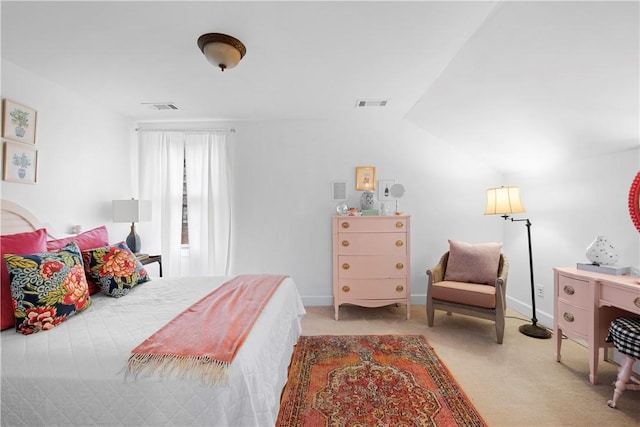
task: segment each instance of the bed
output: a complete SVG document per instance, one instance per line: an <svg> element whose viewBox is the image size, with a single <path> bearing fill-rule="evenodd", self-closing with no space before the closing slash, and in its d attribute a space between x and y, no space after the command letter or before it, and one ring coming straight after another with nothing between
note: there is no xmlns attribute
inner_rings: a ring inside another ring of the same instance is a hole
<svg viewBox="0 0 640 427"><path fill-rule="evenodd" d="M184 379L173 377L144 376L125 378L124 369L131 350L181 312L230 278L224 277L195 277L191 278L154 278L150 281L136 286L124 297L115 299L100 293L92 294L89 308L51 329L25 336L12 329L1 331L1 425L33 426L42 425L114 425L182 425L266 426L275 424L281 391L286 381L288 367L293 349L301 330L300 320L305 311L293 280L287 277L277 289L265 307L230 366L228 385L211 385L197 379ZM29 211L13 203L2 201L2 235L38 229L42 225Z"/></svg>

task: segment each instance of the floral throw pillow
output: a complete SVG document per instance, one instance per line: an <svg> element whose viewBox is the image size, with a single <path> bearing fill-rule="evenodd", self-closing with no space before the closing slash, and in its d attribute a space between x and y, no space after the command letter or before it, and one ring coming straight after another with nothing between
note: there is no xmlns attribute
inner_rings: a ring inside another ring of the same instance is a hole
<svg viewBox="0 0 640 427"><path fill-rule="evenodd" d="M136 285L150 280L149 276L142 265L124 242L113 245L92 249L82 252L86 273L98 282L103 292L108 295L115 297L120 297L125 295Z"/></svg>
<svg viewBox="0 0 640 427"><path fill-rule="evenodd" d="M11 282L11 293L15 309L16 327L17 332L28 335L53 328L70 317L88 308L91 303L80 250L76 243L72 243L57 251L23 255L5 254L5 259L8 269Z"/></svg>

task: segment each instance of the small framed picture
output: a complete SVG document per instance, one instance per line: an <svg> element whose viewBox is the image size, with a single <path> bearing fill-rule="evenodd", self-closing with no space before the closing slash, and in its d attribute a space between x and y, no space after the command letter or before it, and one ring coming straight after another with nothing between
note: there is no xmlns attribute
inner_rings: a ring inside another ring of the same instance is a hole
<svg viewBox="0 0 640 427"><path fill-rule="evenodd" d="M393 198L390 193L391 188L392 186L395 182L395 180L378 180L378 200L381 201L392 200Z"/></svg>
<svg viewBox="0 0 640 427"><path fill-rule="evenodd" d="M332 181L332 201L342 201L347 200L347 181Z"/></svg>
<svg viewBox="0 0 640 427"><path fill-rule="evenodd" d="M356 167L356 190L372 191L376 189L376 171L375 167L369 166L363 166L359 167Z"/></svg>
<svg viewBox="0 0 640 427"><path fill-rule="evenodd" d="M38 152L36 148L29 145L5 142L4 157L4 180L8 181L35 184L37 180Z"/></svg>
<svg viewBox="0 0 640 427"><path fill-rule="evenodd" d="M35 144L36 140L37 112L33 109L8 99L4 99L3 108L3 112L2 137L11 140L24 143Z"/></svg>

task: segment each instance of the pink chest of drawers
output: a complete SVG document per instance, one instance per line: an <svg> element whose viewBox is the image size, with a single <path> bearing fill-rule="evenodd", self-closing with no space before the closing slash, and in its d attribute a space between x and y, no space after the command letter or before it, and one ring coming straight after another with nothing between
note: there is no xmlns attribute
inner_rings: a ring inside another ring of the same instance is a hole
<svg viewBox="0 0 640 427"><path fill-rule="evenodd" d="M340 304L351 304L369 307L378 307L391 304L401 304L406 305L408 320L410 312L410 216L364 216L360 217L334 216L333 221L333 290L335 317L338 321Z"/></svg>

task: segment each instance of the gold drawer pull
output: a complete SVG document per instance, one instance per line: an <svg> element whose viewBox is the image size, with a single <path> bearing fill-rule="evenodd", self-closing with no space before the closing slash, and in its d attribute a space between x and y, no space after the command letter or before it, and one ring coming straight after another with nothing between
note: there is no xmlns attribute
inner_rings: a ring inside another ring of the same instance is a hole
<svg viewBox="0 0 640 427"><path fill-rule="evenodd" d="M348 270L350 267L351 266L347 263L343 263L342 268L346 270Z"/></svg>
<svg viewBox="0 0 640 427"><path fill-rule="evenodd" d="M402 240L397 240L395 243L396 246L398 247L402 247L404 243L403 242Z"/></svg>
<svg viewBox="0 0 640 427"><path fill-rule="evenodd" d="M639 308L640 308L640 297L636 297L634 300L634 304Z"/></svg>
<svg viewBox="0 0 640 427"><path fill-rule="evenodd" d="M563 289L566 294L570 295L574 295L575 291L575 290L572 286L566 285Z"/></svg>
<svg viewBox="0 0 640 427"><path fill-rule="evenodd" d="M345 240L344 239L341 243L343 247L348 247L349 245L349 241Z"/></svg>
<svg viewBox="0 0 640 427"><path fill-rule="evenodd" d="M403 228L404 225L403 222L399 221L397 222L396 223L396 228Z"/></svg>
<svg viewBox="0 0 640 427"><path fill-rule="evenodd" d="M570 313L566 313L566 311L563 315L563 317L565 320L569 322L573 322L575 320L574 316Z"/></svg>
<svg viewBox="0 0 640 427"><path fill-rule="evenodd" d="M348 226L350 226L348 222L344 222L341 224L342 228L346 229L350 227Z"/></svg>
<svg viewBox="0 0 640 427"><path fill-rule="evenodd" d="M399 270L404 268L404 267L403 263L400 262L396 264L396 269L398 269Z"/></svg>
<svg viewBox="0 0 640 427"><path fill-rule="evenodd" d="M342 287L343 292L348 292L350 291L350 287L345 285L345 286Z"/></svg>
<svg viewBox="0 0 640 427"><path fill-rule="evenodd" d="M398 285L396 288L396 291L401 292L405 289L404 288L402 285Z"/></svg>

